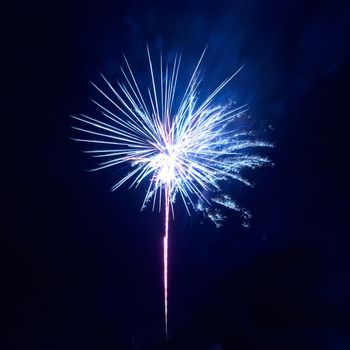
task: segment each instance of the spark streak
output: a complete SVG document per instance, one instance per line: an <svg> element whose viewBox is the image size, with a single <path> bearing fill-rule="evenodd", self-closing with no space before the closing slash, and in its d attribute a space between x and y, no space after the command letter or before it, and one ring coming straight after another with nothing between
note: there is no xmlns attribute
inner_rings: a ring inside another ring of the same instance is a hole
<svg viewBox="0 0 350 350"><path fill-rule="evenodd" d="M165 331L168 332L168 252L170 207L174 218L173 205L178 193L189 215L191 208L201 212L219 227L224 217L216 205L240 212L245 226L250 214L226 194L221 193L221 182L235 180L251 187L250 182L242 176L241 171L245 168L253 169L269 163L268 159L248 152L251 148L270 147L270 143L253 139L252 133L235 124L247 111L246 104L235 108L229 103L223 104L215 103L215 98L236 75L242 67L218 85L206 98L202 98L199 93L200 80L199 69L206 50L204 50L183 92L177 93L178 80L182 55L176 55L172 63L164 65L162 54L160 56L160 74L157 79L154 73L154 65L147 46L147 54L150 76L150 86L147 90L141 88L125 56L125 67L120 67L124 82L117 82L117 89L101 74L106 90L92 83L106 104L91 100L100 110L102 117L91 117L85 114L73 117L79 125L72 127L86 137L73 139L91 145L95 148L84 151L102 160L92 171L128 164L132 169L110 189L114 191L126 182L131 182L130 187L137 187L148 179L149 183L141 209L142 211L151 201L153 211L157 205L160 212L163 196L165 203L165 229L163 241L164 247L164 301Z"/></svg>

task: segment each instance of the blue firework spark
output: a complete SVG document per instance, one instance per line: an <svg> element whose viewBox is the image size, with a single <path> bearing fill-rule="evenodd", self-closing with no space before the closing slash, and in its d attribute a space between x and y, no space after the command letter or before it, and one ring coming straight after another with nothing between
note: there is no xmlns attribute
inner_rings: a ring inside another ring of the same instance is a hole
<svg viewBox="0 0 350 350"><path fill-rule="evenodd" d="M154 67L148 47L147 53L150 77L150 86L146 91L142 91L128 61L124 55L125 66L120 68L124 80L114 86L103 74L104 88L92 83L105 102L92 101L100 108L100 115L92 117L85 114L73 117L78 123L72 127L84 136L74 140L88 144L92 147L85 151L101 161L93 171L129 164L130 170L113 185L112 192L124 184L137 188L143 183L148 183L141 209L149 205L154 209L165 203L164 271L165 307L166 331L167 329L167 279L169 211L174 215L173 205L177 196L181 199L188 213L193 209L201 212L219 226L224 218L218 207L225 207L240 212L245 225L250 214L228 195L221 191L222 182L235 180L251 187L251 183L242 175L242 169L259 167L269 163L267 158L251 153L252 149L272 146L267 142L254 139L254 134L250 130L243 131L236 126L237 120L245 116L247 109L247 104L236 107L229 103L224 104L216 102L216 98L225 86L235 77L242 67L222 82L204 99L199 95L201 81L199 69L206 50L204 50L184 90L179 92L177 88L181 61L181 55L176 55L171 64L164 64L161 54L159 64L159 75L155 76ZM175 95L179 102L174 104Z"/></svg>

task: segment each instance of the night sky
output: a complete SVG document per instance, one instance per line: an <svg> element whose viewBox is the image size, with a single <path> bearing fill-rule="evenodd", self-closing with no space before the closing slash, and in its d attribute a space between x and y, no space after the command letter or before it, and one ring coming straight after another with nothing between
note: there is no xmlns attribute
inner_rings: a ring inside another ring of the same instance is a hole
<svg viewBox="0 0 350 350"><path fill-rule="evenodd" d="M349 172L345 169L349 161L350 7L345 1L104 1L81 1L14 3L14 16L4 33L11 45L10 59L14 65L12 84L7 86L14 102L8 103L11 112L3 114L2 133L5 141L3 171L8 179L3 182L5 227L2 231L2 316L5 326L0 341L0 349L70 350L77 349L186 349L205 350L258 349L265 350L313 349L350 350L350 303ZM253 214L249 229L243 227L241 217L233 212L225 213L228 218L220 229L197 213L189 217L180 201L175 205L176 221L171 223L170 246L169 337L164 338L162 274L162 239L163 217L150 209L139 213L147 185L135 191L124 187L113 193L108 190L126 169L111 169L95 173L84 171L95 165L95 161L81 151L82 145L69 139L74 135L69 114L85 113L99 115L89 98L98 96L89 81L101 83L100 71L115 83L121 77L119 69L124 51L142 81L146 62L146 42L156 56L162 51L171 56L177 51L183 53L183 86L205 46L209 48L202 68L204 94L245 62L245 67L220 96L249 104L249 123L261 137L274 143L274 148L262 152L274 161L274 166L244 173L256 185L252 189L233 182L225 185L226 190Z"/></svg>

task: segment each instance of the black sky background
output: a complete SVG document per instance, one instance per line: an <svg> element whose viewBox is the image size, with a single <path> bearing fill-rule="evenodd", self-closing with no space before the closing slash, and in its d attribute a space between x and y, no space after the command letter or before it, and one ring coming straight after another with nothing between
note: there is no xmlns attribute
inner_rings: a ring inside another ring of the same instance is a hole
<svg viewBox="0 0 350 350"><path fill-rule="evenodd" d="M10 24L4 32L10 44L10 59L16 69L3 68L12 75L10 112L4 112L3 139L6 143L3 173L8 176L4 184L5 221L2 272L4 334L0 340L3 349L349 349L350 296L349 275L349 175L348 171L350 50L349 45L349 4L338 1L168 1L100 1L14 3ZM253 214L249 229L242 227L239 215L229 212L222 228L218 229L199 215L188 216L179 202L176 206L176 221L171 224L170 263L169 338L164 340L162 281L162 216L149 210L139 213L145 191L122 188L113 194L108 191L121 172L112 170L90 174L84 171L95 164L82 150L81 145L69 140L73 135L69 114L98 112L87 99L96 94L88 80L101 83L100 71L116 82L124 51L143 79L143 68L146 62L146 41L155 55L161 50L172 56L177 50L183 53L183 78L187 77L203 49L208 43L208 51L203 68L204 93L245 62L244 69L223 94L249 106L250 125L259 130L260 136L273 142L277 147L265 152L276 164L246 174L255 184L254 189L227 183L227 190Z"/></svg>

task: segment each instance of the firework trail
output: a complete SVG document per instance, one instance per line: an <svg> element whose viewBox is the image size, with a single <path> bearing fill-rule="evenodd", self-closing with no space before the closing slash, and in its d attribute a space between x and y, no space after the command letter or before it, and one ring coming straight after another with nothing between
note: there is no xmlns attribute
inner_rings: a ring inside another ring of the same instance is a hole
<svg viewBox="0 0 350 350"><path fill-rule="evenodd" d="M169 207L170 201L169 190L168 185L166 185L165 192L165 232L163 240L164 241L163 254L163 270L164 292L164 308L165 328L165 334L167 334L168 328L168 246L169 224Z"/></svg>
<svg viewBox="0 0 350 350"><path fill-rule="evenodd" d="M233 108L231 104L219 104L214 102L214 98L234 77L242 67L216 87L206 98L202 99L199 94L200 77L199 68L206 50L204 50L188 82L184 92L176 93L181 57L177 54L171 63L164 64L161 54L159 63L160 73L157 79L148 46L147 51L151 87L142 92L129 63L124 55L125 66L121 68L123 82L118 81L115 88L103 75L104 89L92 83L104 100L103 104L93 100L100 110L101 117L91 117L85 114L73 117L78 124L72 127L86 137L73 139L95 147L84 152L102 160L94 171L126 164L130 165L131 170L111 188L112 192L128 181L131 187L137 188L144 180L149 182L141 210L151 203L152 211L157 206L161 210L163 200L165 205L164 260L164 300L165 332L168 332L168 250L170 210L174 218L173 204L178 195L181 199L189 215L190 208L201 212L219 227L224 217L220 211L219 206L234 210L240 213L246 226L250 214L228 195L221 192L220 184L224 181L236 180L251 187L250 182L241 175L242 169L259 167L270 162L267 158L249 153L249 149L260 147L271 147L270 143L253 139L253 133L234 126L236 120L244 115L247 109L246 105Z"/></svg>

